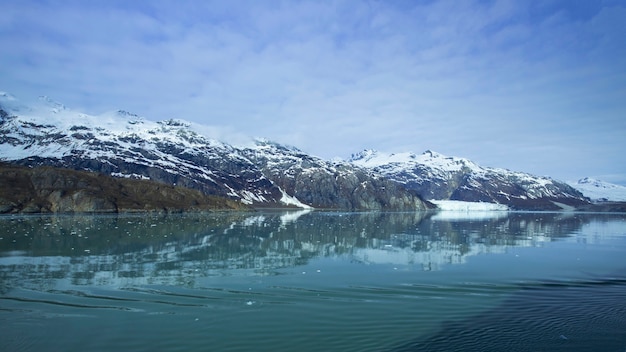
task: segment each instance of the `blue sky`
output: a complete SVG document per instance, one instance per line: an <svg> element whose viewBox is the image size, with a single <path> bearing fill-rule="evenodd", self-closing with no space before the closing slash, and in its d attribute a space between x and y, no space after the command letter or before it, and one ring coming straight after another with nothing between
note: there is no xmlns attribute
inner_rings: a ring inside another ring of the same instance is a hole
<svg viewBox="0 0 626 352"><path fill-rule="evenodd" d="M322 158L345 157L366 148L392 152L435 150L443 154L465 157L485 166L500 167L568 180L589 176L626 185L626 1L564 0L338 1L55 1L3 0L0 15L0 88L24 100L45 94L69 107L92 115L123 108L152 120L179 118L211 126L213 137L238 144L248 137L263 137L290 144Z"/></svg>

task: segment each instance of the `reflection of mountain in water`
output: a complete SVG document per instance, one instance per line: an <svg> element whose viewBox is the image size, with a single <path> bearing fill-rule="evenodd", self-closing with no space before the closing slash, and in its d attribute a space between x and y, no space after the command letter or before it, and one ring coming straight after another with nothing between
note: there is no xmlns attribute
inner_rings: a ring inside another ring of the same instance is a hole
<svg viewBox="0 0 626 352"><path fill-rule="evenodd" d="M46 287L63 287L64 283L123 286L141 284L194 284L194 278L211 276L276 274L276 270L305 264L313 257L340 257L358 262L421 266L422 270L436 270L445 264L464 263L468 257L483 253L500 253L513 246L539 246L543 242L572 235L594 219L594 215L546 213L511 213L507 217L482 220L430 221L428 213L336 213L302 211L293 213L224 214L183 216L94 216L12 217L0 218L0 275L4 288L31 285Z"/></svg>

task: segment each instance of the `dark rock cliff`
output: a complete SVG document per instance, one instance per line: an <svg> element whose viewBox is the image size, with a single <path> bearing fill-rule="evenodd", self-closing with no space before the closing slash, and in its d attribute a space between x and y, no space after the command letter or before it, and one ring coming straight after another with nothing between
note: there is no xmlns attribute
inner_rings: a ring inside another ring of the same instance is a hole
<svg viewBox="0 0 626 352"><path fill-rule="evenodd" d="M345 162L329 162L306 154L297 149L265 141L257 141L257 148L244 150L244 155L260 167L264 175L286 192L306 204L318 208L333 208L355 210L425 210L434 207L429 203L425 202L414 192L405 189L402 185Z"/></svg>

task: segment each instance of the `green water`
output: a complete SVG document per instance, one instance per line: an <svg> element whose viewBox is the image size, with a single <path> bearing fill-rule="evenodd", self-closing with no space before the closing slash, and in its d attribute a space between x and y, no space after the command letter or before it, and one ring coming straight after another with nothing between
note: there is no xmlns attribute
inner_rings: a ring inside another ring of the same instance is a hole
<svg viewBox="0 0 626 352"><path fill-rule="evenodd" d="M0 351L369 351L556 351L626 351L626 214L522 213L352 213L300 212L229 213L186 216L0 216Z"/></svg>

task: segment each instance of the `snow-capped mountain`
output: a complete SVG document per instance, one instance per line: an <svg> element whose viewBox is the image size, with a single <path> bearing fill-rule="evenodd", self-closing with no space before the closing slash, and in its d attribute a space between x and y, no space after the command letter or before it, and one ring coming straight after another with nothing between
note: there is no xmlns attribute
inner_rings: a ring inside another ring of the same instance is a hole
<svg viewBox="0 0 626 352"><path fill-rule="evenodd" d="M374 174L347 163L335 164L307 155L295 149L258 141L256 147L240 148L208 138L196 132L199 126L177 119L153 122L122 110L95 116L76 112L46 97L40 97L36 103L25 105L9 94L0 92L0 161L29 166L45 165L100 172L111 176L144 179L200 190L206 194L223 196L257 206L308 206L329 208L409 210L422 209L427 207L414 192L408 191L390 181L376 178ZM306 183L319 179L324 181L324 185L309 185L299 187L284 180ZM275 164L285 168L285 175L280 169L274 169ZM359 182L345 182L355 179Z"/></svg>
<svg viewBox="0 0 626 352"><path fill-rule="evenodd" d="M144 178L200 190L206 193L240 198L244 203L265 202L275 202L281 199L282 193L233 147L217 141L206 138L195 133L190 124L179 120L152 122L125 111L117 111L97 116L92 116L72 111L46 97L40 97L39 103L33 106L21 106L16 104L16 100L5 93L0 101L3 113L0 134L0 154L3 160L25 165L49 165L74 169L96 171L119 177Z"/></svg>
<svg viewBox="0 0 626 352"><path fill-rule="evenodd" d="M388 179L364 168L356 167L352 164L344 161L328 161L308 155L294 147L288 147L267 141L258 140L255 148L248 148L243 150L244 156L259 166L265 176L286 192L305 203L317 208L328 208L337 207L347 209L426 209L426 207L415 193Z"/></svg>
<svg viewBox="0 0 626 352"><path fill-rule="evenodd" d="M574 182L569 182L570 186L574 187L587 197L596 202L626 202L626 187L591 178L587 177Z"/></svg>
<svg viewBox="0 0 626 352"><path fill-rule="evenodd" d="M365 150L352 156L350 160L353 164L367 168L403 185L408 189L414 190L426 200L454 200L505 204L514 209L528 209L555 210L589 203L588 199L578 191L565 183L548 178L497 168L483 167L467 159L447 156L431 151L427 151L420 155L409 153L388 154L370 150Z"/></svg>

